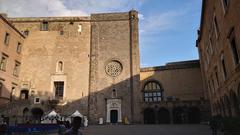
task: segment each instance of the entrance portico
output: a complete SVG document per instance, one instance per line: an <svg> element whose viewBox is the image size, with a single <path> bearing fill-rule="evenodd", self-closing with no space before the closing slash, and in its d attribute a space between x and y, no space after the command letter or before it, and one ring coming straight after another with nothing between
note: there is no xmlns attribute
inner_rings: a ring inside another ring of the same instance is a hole
<svg viewBox="0 0 240 135"><path fill-rule="evenodd" d="M106 112L107 114L106 123L121 123L122 121L121 105L121 99L113 98L115 99L107 99L107 112Z"/></svg>

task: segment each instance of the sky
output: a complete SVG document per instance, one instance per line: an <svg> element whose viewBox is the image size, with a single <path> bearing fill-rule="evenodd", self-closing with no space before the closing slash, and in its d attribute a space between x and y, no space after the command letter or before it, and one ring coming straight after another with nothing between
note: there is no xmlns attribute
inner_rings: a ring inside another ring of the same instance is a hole
<svg viewBox="0 0 240 135"><path fill-rule="evenodd" d="M9 17L29 17L52 16L86 16L92 13L119 12L126 12L132 9L139 11L139 33L140 59L141 67L145 67L165 65L166 63L180 61L198 59L198 52L195 44L197 37L197 29L199 28L201 12L201 0L0 0L0 12L7 13Z"/></svg>

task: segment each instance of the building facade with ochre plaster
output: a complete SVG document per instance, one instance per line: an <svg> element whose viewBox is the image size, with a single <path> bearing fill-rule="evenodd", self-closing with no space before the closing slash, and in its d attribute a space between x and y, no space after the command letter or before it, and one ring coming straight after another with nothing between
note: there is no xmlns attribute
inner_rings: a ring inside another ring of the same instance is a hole
<svg viewBox="0 0 240 135"><path fill-rule="evenodd" d="M97 124L100 120L104 123L143 123L150 124L173 123L199 123L208 119L208 99L204 92L202 81L199 60L169 63L164 66L144 68L140 68L139 43L138 12L134 10L121 13L104 13L94 14L84 17L49 17L9 18L5 17L8 21L20 34L24 35L24 43L20 52L21 58L21 62L20 71L17 79L14 93L7 95L13 98L3 105L0 110L1 114L10 117L14 115L18 122L39 122L41 117L53 110L63 116L68 116L77 110L82 114L87 117L91 124ZM3 36L6 31L1 31ZM5 37L1 37L3 43Z"/></svg>

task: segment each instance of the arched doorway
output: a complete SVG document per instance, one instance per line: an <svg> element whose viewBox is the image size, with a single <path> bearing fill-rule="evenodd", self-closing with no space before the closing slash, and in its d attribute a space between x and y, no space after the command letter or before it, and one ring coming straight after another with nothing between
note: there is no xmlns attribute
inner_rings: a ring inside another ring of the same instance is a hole
<svg viewBox="0 0 240 135"><path fill-rule="evenodd" d="M113 123L117 123L118 121L118 110L111 110L110 113L110 122Z"/></svg>
<svg viewBox="0 0 240 135"><path fill-rule="evenodd" d="M187 115L182 107L177 107L173 109L173 123L176 124L181 124L186 123L187 119Z"/></svg>
<svg viewBox="0 0 240 135"><path fill-rule="evenodd" d="M23 99L28 99L29 95L29 91L24 89L25 90L21 90L20 94L20 98Z"/></svg>
<svg viewBox="0 0 240 135"><path fill-rule="evenodd" d="M44 112L43 111L41 108L33 108L32 110L31 108L32 117L35 123L40 123L41 122L41 118Z"/></svg>
<svg viewBox="0 0 240 135"><path fill-rule="evenodd" d="M154 109L148 108L144 110L144 124L155 124L155 114Z"/></svg>
<svg viewBox="0 0 240 135"><path fill-rule="evenodd" d="M24 123L28 121L29 119L29 109L27 107L23 109L23 121Z"/></svg>
<svg viewBox="0 0 240 135"><path fill-rule="evenodd" d="M167 111L167 109L162 107L162 108L159 109L157 115L159 125L160 124L169 124L170 122L170 113L168 109Z"/></svg>
<svg viewBox="0 0 240 135"><path fill-rule="evenodd" d="M193 124L197 124L201 122L201 116L200 109L197 107L190 107L188 111L188 117L189 123Z"/></svg>

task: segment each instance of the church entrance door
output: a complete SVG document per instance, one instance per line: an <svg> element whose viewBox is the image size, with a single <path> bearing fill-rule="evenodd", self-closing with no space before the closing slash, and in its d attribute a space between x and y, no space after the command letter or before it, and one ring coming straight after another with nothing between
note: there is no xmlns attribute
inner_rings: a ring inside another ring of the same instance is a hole
<svg viewBox="0 0 240 135"><path fill-rule="evenodd" d="M111 123L117 123L118 121L118 111L116 110L111 110L110 115L110 119Z"/></svg>
<svg viewBox="0 0 240 135"><path fill-rule="evenodd" d="M106 115L106 123L120 123L122 122L121 105L121 99L114 98L112 99L107 99Z"/></svg>

